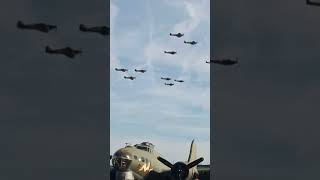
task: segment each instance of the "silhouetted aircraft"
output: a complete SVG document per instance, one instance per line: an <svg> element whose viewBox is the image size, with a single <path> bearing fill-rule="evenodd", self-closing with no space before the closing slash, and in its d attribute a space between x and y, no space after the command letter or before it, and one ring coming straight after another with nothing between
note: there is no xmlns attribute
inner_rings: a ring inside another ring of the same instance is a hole
<svg viewBox="0 0 320 180"><path fill-rule="evenodd" d="M125 76L123 77L126 79L134 80L136 77L128 76L129 77Z"/></svg>
<svg viewBox="0 0 320 180"><path fill-rule="evenodd" d="M173 80L176 82L185 82L182 80Z"/></svg>
<svg viewBox="0 0 320 180"><path fill-rule="evenodd" d="M194 45L198 43L196 41L192 41L188 42L189 41L184 41L185 44L189 44Z"/></svg>
<svg viewBox="0 0 320 180"><path fill-rule="evenodd" d="M148 70L142 70L144 69L139 70L135 69L135 72L139 72L144 73Z"/></svg>
<svg viewBox="0 0 320 180"><path fill-rule="evenodd" d="M128 70L129 69L119 68L115 68L116 71L127 72Z"/></svg>
<svg viewBox="0 0 320 180"><path fill-rule="evenodd" d="M45 51L46 53L51 54L62 54L70 58L74 58L76 56L74 55L80 54L83 52L80 50L76 50L69 47L64 48L60 49L53 49L48 46L46 46Z"/></svg>
<svg viewBox="0 0 320 180"><path fill-rule="evenodd" d="M127 145L125 147L118 149L111 157L112 165L110 173L110 180L177 180L210 180L210 165L197 165L205 159L203 157L197 158L196 146L193 140L190 149L188 150L189 154L187 161L180 161L173 164L161 157L154 147L155 147L152 143L144 142L134 145L135 146ZM179 148L177 147L169 147L172 148Z"/></svg>
<svg viewBox="0 0 320 180"><path fill-rule="evenodd" d="M47 33L52 30L56 30L57 28L58 27L54 25L50 25L42 23L25 24L21 21L18 21L17 23L17 27L20 29L36 30L38 31Z"/></svg>
<svg viewBox="0 0 320 180"><path fill-rule="evenodd" d="M179 38L185 35L181 33L174 34L172 33L168 34L171 36L175 36Z"/></svg>
<svg viewBox="0 0 320 180"><path fill-rule="evenodd" d="M218 59L214 60L206 61L206 63L213 63L223 65L233 65L238 63L238 59L234 60L228 59Z"/></svg>
<svg viewBox="0 0 320 180"><path fill-rule="evenodd" d="M175 85L172 83L163 83L166 85L171 86Z"/></svg>
<svg viewBox="0 0 320 180"><path fill-rule="evenodd" d="M172 51L164 51L164 53L171 54L173 55L177 53L178 52Z"/></svg>
<svg viewBox="0 0 320 180"><path fill-rule="evenodd" d="M165 78L161 77L162 80L167 80L168 81L172 79L170 78Z"/></svg>
<svg viewBox="0 0 320 180"><path fill-rule="evenodd" d="M320 2L313 2L310 0L306 0L306 4L316 6L320 6Z"/></svg>
<svg viewBox="0 0 320 180"><path fill-rule="evenodd" d="M110 33L110 28L105 26L98 26L92 27L88 27L83 24L80 24L79 26L79 30L85 32L93 32L100 33L102 35L109 35Z"/></svg>

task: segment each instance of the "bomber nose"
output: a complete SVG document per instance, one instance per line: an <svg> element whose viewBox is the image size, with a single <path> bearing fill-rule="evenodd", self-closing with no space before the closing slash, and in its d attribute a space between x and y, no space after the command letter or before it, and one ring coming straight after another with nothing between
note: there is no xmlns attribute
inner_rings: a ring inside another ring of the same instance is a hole
<svg viewBox="0 0 320 180"><path fill-rule="evenodd" d="M126 150L124 149L119 149L113 156L112 163L115 169L119 171L124 171L128 170L129 167L132 161L132 154Z"/></svg>

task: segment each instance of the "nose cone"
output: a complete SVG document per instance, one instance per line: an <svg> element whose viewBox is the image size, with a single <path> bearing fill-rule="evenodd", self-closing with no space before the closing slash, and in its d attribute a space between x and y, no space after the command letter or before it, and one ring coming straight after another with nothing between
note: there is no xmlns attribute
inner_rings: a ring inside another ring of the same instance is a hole
<svg viewBox="0 0 320 180"><path fill-rule="evenodd" d="M123 148L115 152L112 159L112 163L115 169L119 171L124 171L128 170L132 161L132 155L127 149Z"/></svg>

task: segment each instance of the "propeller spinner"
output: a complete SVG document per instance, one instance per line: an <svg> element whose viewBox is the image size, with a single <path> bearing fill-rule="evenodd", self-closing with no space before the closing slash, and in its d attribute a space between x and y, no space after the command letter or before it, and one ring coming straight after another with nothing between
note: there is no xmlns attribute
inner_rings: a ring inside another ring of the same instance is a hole
<svg viewBox="0 0 320 180"><path fill-rule="evenodd" d="M186 164L182 162L178 162L172 165L170 162L161 157L156 158L165 165L171 169L171 173L173 176L175 178L179 180L183 180L187 178L189 174L189 169L194 168L192 167L196 166L204 160L202 157L187 164Z"/></svg>

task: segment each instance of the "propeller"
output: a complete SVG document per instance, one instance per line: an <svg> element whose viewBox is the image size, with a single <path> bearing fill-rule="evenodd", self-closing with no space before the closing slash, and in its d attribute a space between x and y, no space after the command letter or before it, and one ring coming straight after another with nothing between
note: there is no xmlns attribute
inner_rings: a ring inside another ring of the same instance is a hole
<svg viewBox="0 0 320 180"><path fill-rule="evenodd" d="M157 159L165 165L171 169L171 173L173 176L175 178L179 180L183 180L187 178L189 174L189 169L193 168L194 167L200 163L205 159L202 157L191 162L187 164L186 164L182 162L178 162L174 164L171 164L170 162L159 156Z"/></svg>

